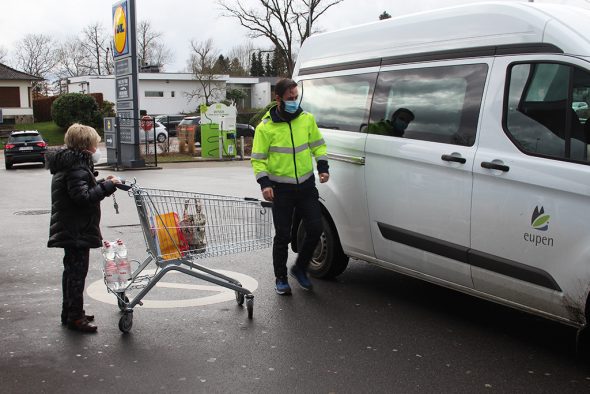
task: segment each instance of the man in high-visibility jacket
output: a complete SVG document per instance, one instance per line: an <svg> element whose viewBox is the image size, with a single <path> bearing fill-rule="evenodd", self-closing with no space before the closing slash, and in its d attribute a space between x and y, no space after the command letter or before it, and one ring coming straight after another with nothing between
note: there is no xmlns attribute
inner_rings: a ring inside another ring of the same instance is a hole
<svg viewBox="0 0 590 394"><path fill-rule="evenodd" d="M295 263L289 272L305 290L312 290L312 284L307 275L307 269L316 246L323 231L320 205L318 200L319 194L316 188L312 156L316 159L320 183L328 182L329 177L327 152L325 143L312 114L303 111L299 105L297 83L290 79L281 79L275 87L275 96L277 104L266 113L257 127L255 133L251 157L251 161L257 181L260 185L264 199L273 202L272 208L275 231L273 246L273 262L276 290L278 294L292 294L287 278L288 245L290 241L294 209L302 220L306 234Z"/></svg>

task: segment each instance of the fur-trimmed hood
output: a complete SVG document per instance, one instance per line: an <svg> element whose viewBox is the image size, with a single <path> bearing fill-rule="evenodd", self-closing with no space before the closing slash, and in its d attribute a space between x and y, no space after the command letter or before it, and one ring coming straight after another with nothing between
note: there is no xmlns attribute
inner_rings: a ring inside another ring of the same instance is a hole
<svg viewBox="0 0 590 394"><path fill-rule="evenodd" d="M53 152L49 152L45 155L46 163L46 167L50 170L51 174L56 174L57 172L75 167L86 167L93 171L94 167L92 159L92 155L88 152L74 150L67 148L63 148Z"/></svg>

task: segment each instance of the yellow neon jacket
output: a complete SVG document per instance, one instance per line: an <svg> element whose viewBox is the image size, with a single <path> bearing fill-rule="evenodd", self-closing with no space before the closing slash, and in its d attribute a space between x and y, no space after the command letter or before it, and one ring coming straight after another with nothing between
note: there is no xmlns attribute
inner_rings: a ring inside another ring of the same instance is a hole
<svg viewBox="0 0 590 394"><path fill-rule="evenodd" d="M276 107L272 107L263 117L255 132L251 157L251 161L256 179L260 184L262 188L271 186L273 182L289 184L301 184L313 176L313 164L312 155L316 160L319 172L328 173L327 147L312 114L299 110L291 121L285 121L278 116Z"/></svg>

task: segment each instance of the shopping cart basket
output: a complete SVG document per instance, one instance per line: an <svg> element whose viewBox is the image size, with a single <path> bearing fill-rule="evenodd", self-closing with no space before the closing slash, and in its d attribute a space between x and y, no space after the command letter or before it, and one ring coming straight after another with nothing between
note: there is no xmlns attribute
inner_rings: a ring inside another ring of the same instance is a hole
<svg viewBox="0 0 590 394"><path fill-rule="evenodd" d="M119 322L119 329L123 332L130 332L133 320L133 310L164 275L171 271L176 271L234 290L238 305L242 306L245 301L249 319L253 316L254 295L236 280L196 263L195 260L264 248L272 245L272 224L271 203L249 198L241 198L217 195L156 189L142 188L133 184L118 184L119 188L127 191L134 200L138 213L140 224L146 242L148 257L131 273L131 280L117 288L107 286L107 290L116 296L122 315ZM140 290L134 298L128 299L129 291L135 289ZM155 272L144 273L147 266L155 267Z"/></svg>

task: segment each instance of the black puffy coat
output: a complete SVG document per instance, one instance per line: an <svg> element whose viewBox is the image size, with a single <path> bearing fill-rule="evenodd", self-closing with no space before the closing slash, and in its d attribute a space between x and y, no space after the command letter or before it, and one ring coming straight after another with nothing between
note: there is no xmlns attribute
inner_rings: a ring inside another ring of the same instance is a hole
<svg viewBox="0 0 590 394"><path fill-rule="evenodd" d="M114 183L110 181L97 181L94 174L94 168L90 153L67 149L63 149L53 153L46 155L47 165L52 175L51 194L52 204L48 247L75 248L96 248L102 246L102 238L99 225L101 216L100 203L104 198L114 193L116 189Z"/></svg>

